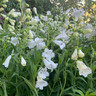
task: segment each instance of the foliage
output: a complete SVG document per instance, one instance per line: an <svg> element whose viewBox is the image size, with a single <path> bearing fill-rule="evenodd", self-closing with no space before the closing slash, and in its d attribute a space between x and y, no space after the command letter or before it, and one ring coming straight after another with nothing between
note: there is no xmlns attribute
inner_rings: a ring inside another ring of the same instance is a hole
<svg viewBox="0 0 96 96"><path fill-rule="evenodd" d="M33 5L34 17L32 11L28 8L27 7L28 5L23 1L21 1L17 0L20 1L15 3L20 6L18 10L19 11L12 9L8 9L8 13L7 12L5 16L1 11L0 16L4 17L3 25L0 25L0 80L0 95L3 96L95 96L96 94L96 76L95 78L96 72L96 20L96 16L92 16L93 20L91 21L87 21L88 18L85 13L86 13L86 8L76 9L78 8L71 8L64 12L60 11L60 14L52 15L50 11L44 12L48 14L44 14L46 15L39 14L39 6L37 11ZM2 6L7 4L9 2L6 2L0 1L0 3ZM43 8L47 7L40 7L42 11L48 10ZM39 3L37 4L36 0L35 1L36 5L36 7ZM42 0L42 2L48 2L43 0ZM94 10L92 10L92 13L94 13ZM43 70L42 72L42 68L46 68ZM76 63L79 61L80 64ZM40 81L42 83L37 83ZM15 1L11 1L14 3ZM44 87L42 90L42 86Z"/></svg>

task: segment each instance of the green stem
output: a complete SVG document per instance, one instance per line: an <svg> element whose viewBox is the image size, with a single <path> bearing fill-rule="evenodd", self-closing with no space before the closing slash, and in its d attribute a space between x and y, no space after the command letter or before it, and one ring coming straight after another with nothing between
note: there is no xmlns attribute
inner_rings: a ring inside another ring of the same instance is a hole
<svg viewBox="0 0 96 96"><path fill-rule="evenodd" d="M93 87L93 83L92 78L93 80L93 74L91 72L91 82L90 86L91 90ZM92 70L92 56L91 59L90 66Z"/></svg>
<svg viewBox="0 0 96 96"><path fill-rule="evenodd" d="M66 83L66 76L65 74L64 83L63 87L59 96L62 96L62 94L64 90Z"/></svg>
<svg viewBox="0 0 96 96"><path fill-rule="evenodd" d="M9 96L7 94L6 85L4 81L3 84L4 96Z"/></svg>
<svg viewBox="0 0 96 96"><path fill-rule="evenodd" d="M51 96L53 90L55 85L55 83L54 83L49 96Z"/></svg>

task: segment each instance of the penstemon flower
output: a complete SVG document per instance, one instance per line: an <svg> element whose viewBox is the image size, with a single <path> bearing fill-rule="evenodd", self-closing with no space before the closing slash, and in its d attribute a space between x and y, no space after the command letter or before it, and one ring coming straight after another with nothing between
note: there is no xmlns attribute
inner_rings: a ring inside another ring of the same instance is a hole
<svg viewBox="0 0 96 96"><path fill-rule="evenodd" d="M48 48L45 48L44 52L42 53L42 57L46 57L46 59L50 59L54 57L55 55L53 52L53 50L49 50Z"/></svg>
<svg viewBox="0 0 96 96"><path fill-rule="evenodd" d="M44 68L40 68L40 71L38 72L38 76L42 78L43 79L45 79L48 75L49 77L49 73L47 72L47 68L46 67Z"/></svg>
<svg viewBox="0 0 96 96"><path fill-rule="evenodd" d="M55 69L56 69L58 64L53 62L52 60L43 59L43 61L46 67L47 68L51 70L51 72Z"/></svg>
<svg viewBox="0 0 96 96"><path fill-rule="evenodd" d="M4 63L1 65L3 65L7 68L8 68L10 61L10 60L12 56L10 54L6 59Z"/></svg>
<svg viewBox="0 0 96 96"><path fill-rule="evenodd" d="M36 86L34 87L41 89L39 90L43 90L43 87L45 87L49 84L39 76L37 76Z"/></svg>
<svg viewBox="0 0 96 96"><path fill-rule="evenodd" d="M18 43L19 45L19 41L17 37L11 37L11 41L10 41L15 47Z"/></svg>
<svg viewBox="0 0 96 96"><path fill-rule="evenodd" d="M79 70L79 74L85 76L83 77L87 77L89 73L90 75L92 72L92 70L88 67L81 61L78 60L76 63L77 63L77 67Z"/></svg>

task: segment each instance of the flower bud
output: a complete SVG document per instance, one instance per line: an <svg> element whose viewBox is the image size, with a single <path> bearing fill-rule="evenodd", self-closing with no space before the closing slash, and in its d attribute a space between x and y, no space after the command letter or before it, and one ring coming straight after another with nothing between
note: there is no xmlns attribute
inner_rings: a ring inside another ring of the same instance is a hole
<svg viewBox="0 0 96 96"><path fill-rule="evenodd" d="M28 14L32 13L31 12L30 8L27 8L25 12Z"/></svg>
<svg viewBox="0 0 96 96"><path fill-rule="evenodd" d="M0 10L0 12L4 10L5 9L1 7Z"/></svg>
<svg viewBox="0 0 96 96"><path fill-rule="evenodd" d="M26 61L22 56L21 58L21 64L22 66L26 66Z"/></svg>
<svg viewBox="0 0 96 96"><path fill-rule="evenodd" d="M75 49L71 57L72 60L77 60L78 56L77 51L77 49Z"/></svg>
<svg viewBox="0 0 96 96"><path fill-rule="evenodd" d="M79 57L84 57L86 55L81 51L83 50L79 50L79 51L78 53Z"/></svg>
<svg viewBox="0 0 96 96"><path fill-rule="evenodd" d="M32 31L29 31L29 39L32 39L33 37Z"/></svg>
<svg viewBox="0 0 96 96"><path fill-rule="evenodd" d="M36 15L37 13L37 11L36 7L33 7L33 10Z"/></svg>

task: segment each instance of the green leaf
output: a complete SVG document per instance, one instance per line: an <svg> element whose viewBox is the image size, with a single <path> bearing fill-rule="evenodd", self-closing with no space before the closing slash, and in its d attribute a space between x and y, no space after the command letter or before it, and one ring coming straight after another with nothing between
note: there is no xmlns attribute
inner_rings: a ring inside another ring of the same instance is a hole
<svg viewBox="0 0 96 96"><path fill-rule="evenodd" d="M77 93L81 95L79 96L84 96L84 93L80 90L75 90L73 91Z"/></svg>

